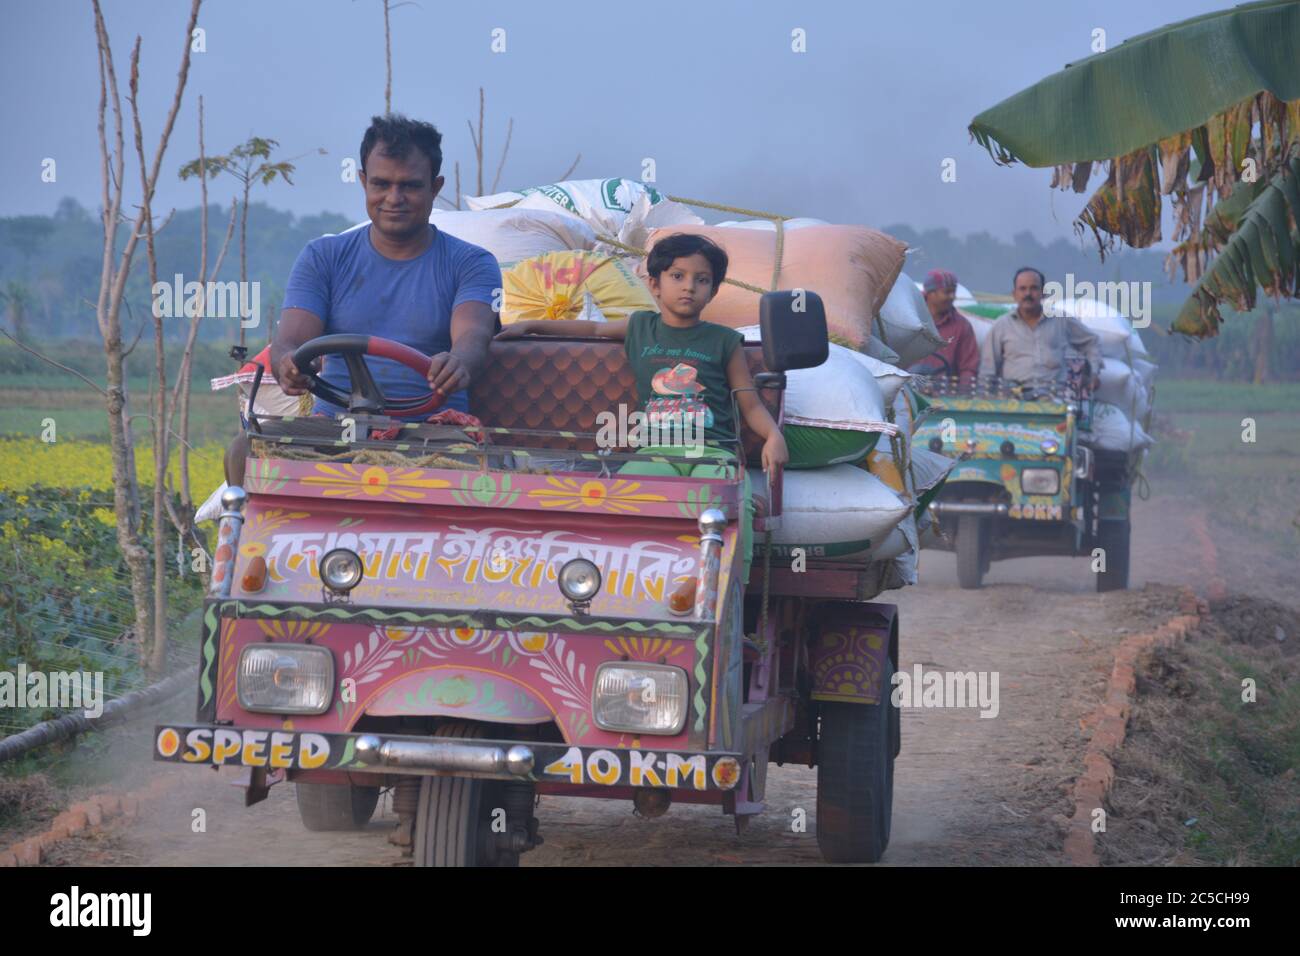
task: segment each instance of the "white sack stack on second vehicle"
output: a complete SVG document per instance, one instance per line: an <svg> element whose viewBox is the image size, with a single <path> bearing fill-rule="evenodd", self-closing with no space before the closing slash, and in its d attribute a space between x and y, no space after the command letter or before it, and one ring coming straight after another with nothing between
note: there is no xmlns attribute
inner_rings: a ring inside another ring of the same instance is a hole
<svg viewBox="0 0 1300 956"><path fill-rule="evenodd" d="M944 479L953 462L926 450L910 448L920 403L908 386L909 375L891 363L910 364L942 344L923 300L902 270L907 247L886 234L861 226L833 225L810 219L786 221L779 270L774 223L764 220L707 226L689 208L634 180L612 179L568 182L468 199L472 212L436 212L433 221L447 232L485 247L504 263L568 249L620 254L605 238L646 250L662 237L677 232L699 233L719 243L729 255L728 277L762 288L804 288L816 291L825 305L832 342L829 361L818 368L788 372L784 430L792 460L785 473L782 528L773 533L774 561L789 562L800 547L806 558L875 566L882 588L916 583L917 499ZM758 341L758 293L725 283L702 318L743 331L749 341ZM766 492L760 472L751 483L759 496ZM884 340L871 335L877 321Z"/></svg>
<svg viewBox="0 0 1300 956"><path fill-rule="evenodd" d="M1100 450L1140 454L1155 442L1148 433L1154 398L1154 376L1157 366L1153 363L1138 333L1127 318L1101 301L1089 298L1062 299L1054 305L1056 313L1076 318L1098 336L1103 363L1099 373L1100 383L1093 395L1091 432L1082 432L1082 440Z"/></svg>

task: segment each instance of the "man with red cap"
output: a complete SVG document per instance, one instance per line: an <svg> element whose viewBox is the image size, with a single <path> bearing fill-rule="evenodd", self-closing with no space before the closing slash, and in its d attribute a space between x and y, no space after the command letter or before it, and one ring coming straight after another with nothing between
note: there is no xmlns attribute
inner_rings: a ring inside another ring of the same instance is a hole
<svg viewBox="0 0 1300 956"><path fill-rule="evenodd" d="M971 323L953 306L957 287L957 278L952 272L936 269L928 272L923 283L924 297L936 327L945 344L933 353L915 364L910 371L922 374L952 376L957 377L961 388L972 384L978 374L980 359L979 346Z"/></svg>

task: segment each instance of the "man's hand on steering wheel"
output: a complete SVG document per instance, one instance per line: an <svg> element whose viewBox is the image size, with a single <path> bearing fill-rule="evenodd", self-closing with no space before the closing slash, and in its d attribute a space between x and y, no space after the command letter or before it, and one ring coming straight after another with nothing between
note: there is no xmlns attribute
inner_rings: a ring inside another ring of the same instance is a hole
<svg viewBox="0 0 1300 956"><path fill-rule="evenodd" d="M447 353L440 355L438 382L447 392L431 389L427 394L401 399L389 399L375 380L365 360L366 356L391 359L433 382L432 367L436 359L404 344L375 336L355 334L334 334L314 338L298 347L288 361L281 361L286 380L296 381L293 376L299 376L307 382L307 391L326 402L343 408L350 412L413 418L430 414L441 405L462 375L468 384L468 372L460 366L460 359ZM313 372L307 373L303 369L314 369L324 355L339 355L347 368L350 384L347 392L330 384Z"/></svg>
<svg viewBox="0 0 1300 956"><path fill-rule="evenodd" d="M431 357L427 377L434 391L443 396L449 395L468 387L470 383L470 373L463 360L453 352L444 352Z"/></svg>
<svg viewBox="0 0 1300 956"><path fill-rule="evenodd" d="M283 355L280 362L274 370L274 377L286 395L297 396L308 393L312 384L312 378L300 371L293 361L293 353ZM319 371L321 363L320 359L313 361L314 371Z"/></svg>

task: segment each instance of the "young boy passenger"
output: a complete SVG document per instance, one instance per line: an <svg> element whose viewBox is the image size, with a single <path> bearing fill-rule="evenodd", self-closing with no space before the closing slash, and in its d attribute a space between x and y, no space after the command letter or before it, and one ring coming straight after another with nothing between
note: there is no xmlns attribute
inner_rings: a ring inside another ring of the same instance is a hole
<svg viewBox="0 0 1300 956"><path fill-rule="evenodd" d="M734 390L740 413L751 430L764 440L761 463L766 472L789 461L783 434L757 395L743 352L743 336L735 330L700 319L701 313L716 293L727 271L727 253L705 237L678 233L658 241L646 258L650 289L660 307L660 312L641 311L616 321L552 320L522 321L507 326L496 338L512 338L530 334L601 337L624 341L627 358L636 378L638 398L652 434L674 437L674 444L658 444L641 449L644 453L684 458L671 464L643 461L627 462L619 474L726 477L729 465L695 461L701 457L731 462L740 451L737 443L728 448L717 443L738 438L731 397ZM746 474L741 542L746 579L752 558L752 502Z"/></svg>

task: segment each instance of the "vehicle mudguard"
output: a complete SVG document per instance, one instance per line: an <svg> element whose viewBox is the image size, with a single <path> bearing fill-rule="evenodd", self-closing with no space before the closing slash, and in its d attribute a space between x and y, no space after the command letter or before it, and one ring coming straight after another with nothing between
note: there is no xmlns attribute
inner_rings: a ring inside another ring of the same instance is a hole
<svg viewBox="0 0 1300 956"><path fill-rule="evenodd" d="M809 647L809 668L812 684L812 700L870 704L876 703L892 689L882 685L887 660L898 661L898 621L897 606L889 604L836 601L824 603L820 626L816 639Z"/></svg>

